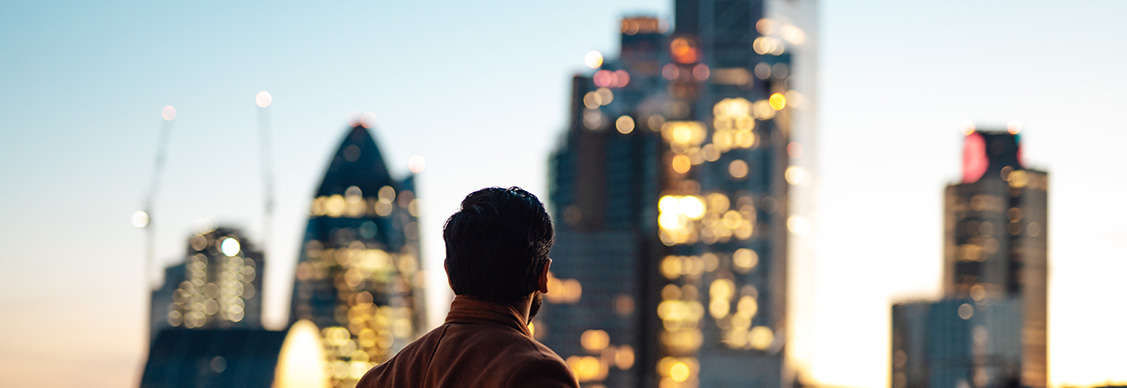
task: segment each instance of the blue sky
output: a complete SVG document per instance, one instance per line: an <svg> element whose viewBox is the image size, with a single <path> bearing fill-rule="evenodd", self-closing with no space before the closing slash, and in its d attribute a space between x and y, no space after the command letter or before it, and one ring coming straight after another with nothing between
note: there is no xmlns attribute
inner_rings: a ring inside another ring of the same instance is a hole
<svg viewBox="0 0 1127 388"><path fill-rule="evenodd" d="M58 387L135 385L143 359L147 297L143 273L143 233L129 225L129 214L140 207L151 173L163 105L177 107L156 216L158 261L175 261L188 234L205 219L244 227L262 241L256 92L272 92L273 151L278 201L267 266L267 323L282 323L292 270L311 195L353 112L373 112L379 117L375 134L394 173L405 173L409 156L424 155L428 166L421 176L424 252L432 269L441 258L440 225L465 193L488 185L519 185L544 194L547 155L563 127L570 74L582 70L586 51L617 52L617 19L624 14L649 13L669 19L671 1L437 3L363 2L229 4L225 2L6 2L0 4L0 247L0 385ZM821 381L849 386L884 386L887 378L888 305L895 300L936 296L940 274L942 188L958 177L962 120L1000 127L1013 118L1022 121L1026 161L1050 172L1051 358L1053 382L1085 384L1127 378L1121 369L1127 337L1115 323L1127 318L1127 210L1121 145L1127 137L1120 111L1127 100L1127 53L1123 49L1127 3L1110 1L937 2L823 1L819 29L818 156L820 169L816 266L805 275L815 280L811 304L812 374ZM443 294L431 298L441 310ZM75 373L52 373L64 366Z"/></svg>

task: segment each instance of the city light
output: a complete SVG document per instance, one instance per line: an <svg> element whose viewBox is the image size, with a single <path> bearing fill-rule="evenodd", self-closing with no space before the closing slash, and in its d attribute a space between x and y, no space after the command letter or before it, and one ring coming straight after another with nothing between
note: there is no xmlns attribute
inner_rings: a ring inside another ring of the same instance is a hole
<svg viewBox="0 0 1127 388"><path fill-rule="evenodd" d="M600 67L603 63L603 58L602 54L597 51L593 50L587 53L584 57L584 61L587 67L592 69L596 69Z"/></svg>
<svg viewBox="0 0 1127 388"><path fill-rule="evenodd" d="M377 117L375 113L371 112L366 112L361 115L360 114L359 123L363 128L372 128L376 125L377 121Z"/></svg>
<svg viewBox="0 0 1127 388"><path fill-rule="evenodd" d="M737 160L730 161L728 171L732 178L738 179L742 179L746 177L749 169L747 164L744 160Z"/></svg>
<svg viewBox="0 0 1127 388"><path fill-rule="evenodd" d="M161 113L162 118L167 121L171 121L175 118L177 114L177 109L170 105L166 105L168 106L163 107Z"/></svg>
<svg viewBox="0 0 1127 388"><path fill-rule="evenodd" d="M806 170L801 167L797 166L791 166L786 169L784 176L787 182L793 185L801 185L807 183L807 177Z"/></svg>
<svg viewBox="0 0 1127 388"><path fill-rule="evenodd" d="M969 135L973 133L976 129L974 122L969 120L965 120L967 121L963 121L960 125L962 132L965 135Z"/></svg>
<svg viewBox="0 0 1127 388"><path fill-rule="evenodd" d="M132 213L131 221L133 226L137 228L145 228L150 223L150 218L147 212L139 210Z"/></svg>
<svg viewBox="0 0 1127 388"><path fill-rule="evenodd" d="M414 155L409 158L408 162L408 166L409 170L413 173L421 173L426 167L426 161L424 157L420 155Z"/></svg>
<svg viewBox="0 0 1127 388"><path fill-rule="evenodd" d="M803 45L806 41L806 35L801 29L791 24L784 24L779 30L780 33L784 40L795 45Z"/></svg>
<svg viewBox="0 0 1127 388"><path fill-rule="evenodd" d="M692 72L694 79L698 81L706 81L710 77L711 73L710 69L707 64L699 63L693 67Z"/></svg>
<svg viewBox="0 0 1127 388"><path fill-rule="evenodd" d="M676 361L670 368L669 374L672 379L677 382L683 382L687 380L690 375L690 371L688 366L684 362Z"/></svg>
<svg viewBox="0 0 1127 388"><path fill-rule="evenodd" d="M780 93L775 93L770 96L769 101L771 107L775 110L782 110L786 105L786 99L784 95Z"/></svg>
<svg viewBox="0 0 1127 388"><path fill-rule="evenodd" d="M632 132L635 127L635 122L630 116L624 115L619 117L616 121L616 127L617 131L623 134L628 134Z"/></svg>
<svg viewBox="0 0 1127 388"><path fill-rule="evenodd" d="M269 107L272 102L272 95L264 90L257 93L255 97L255 101L257 106L264 109Z"/></svg>
<svg viewBox="0 0 1127 388"><path fill-rule="evenodd" d="M670 44L670 52L676 62L683 64L690 64L695 63L699 60L699 55L696 48L688 39L682 37L680 38L675 38Z"/></svg>
<svg viewBox="0 0 1127 388"><path fill-rule="evenodd" d="M580 340L583 346L588 350L593 352L597 352L607 348L610 342L608 334L602 330L588 330L582 333Z"/></svg>
<svg viewBox="0 0 1127 388"><path fill-rule="evenodd" d="M222 253L229 257L232 257L238 255L241 249L240 243L236 239L232 238L223 238L220 247Z"/></svg>
<svg viewBox="0 0 1127 388"><path fill-rule="evenodd" d="M1007 124L1007 130L1010 134L1015 135L1019 134L1023 128L1021 122L1015 119L1016 120L1010 120Z"/></svg>

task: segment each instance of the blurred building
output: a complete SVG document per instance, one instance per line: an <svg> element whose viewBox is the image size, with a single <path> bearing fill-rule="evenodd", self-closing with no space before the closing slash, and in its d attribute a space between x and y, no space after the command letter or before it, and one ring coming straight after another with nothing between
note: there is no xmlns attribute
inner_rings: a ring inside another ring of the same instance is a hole
<svg viewBox="0 0 1127 388"><path fill-rule="evenodd" d="M895 305L892 310L894 350L892 356L894 375L893 386L910 387L1021 387L1019 375L1022 350L1022 305L1020 300L1011 298L973 300L968 298L909 303Z"/></svg>
<svg viewBox="0 0 1127 388"><path fill-rule="evenodd" d="M794 102L806 100L792 88L801 76L791 49L811 44L793 15L813 17L794 10L814 5L805 1L676 1L676 26L671 33L659 19L641 16L622 19L620 58L587 58L594 73L574 76L568 126L550 160L549 204L558 229L547 307L534 324L536 336L564 357L585 387L720 387L724 386L783 387L794 378L787 359L787 268L790 237L809 232L809 218L791 212L791 186L802 184L812 171L791 162L801 158L803 144L796 140L795 118L811 111L796 109ZM773 20L769 9L783 7L793 10Z"/></svg>
<svg viewBox="0 0 1127 388"><path fill-rule="evenodd" d="M173 329L161 331L154 342L143 371L140 388L248 387L275 388L325 388L329 383L324 366L324 348L318 328L308 321L299 321L287 331L239 328L219 329Z"/></svg>
<svg viewBox="0 0 1127 388"><path fill-rule="evenodd" d="M963 178L961 183L948 185L945 198L944 300L931 306L946 305L958 300L969 300L956 310L948 308L929 313L925 327L904 327L920 321L905 318L921 307L899 305L893 306L893 387L978 387L998 385L1001 371L1024 387L1046 387L1048 382L1047 347L1047 203L1048 173L1027 168L1021 163L1020 131L1014 128L1009 131L969 131L964 140ZM1003 320L1011 326L986 325L973 326L974 333L985 338L1008 338L1011 332L1020 333L1019 352L1005 351L993 354L990 363L960 361L954 364L936 359L936 345L972 350L978 337L948 337L949 345L919 339L942 336L948 329L941 323L955 316L968 320L963 305L974 311L980 305L996 305L1012 302L1016 307L1016 320ZM920 336L905 333L931 329Z"/></svg>
<svg viewBox="0 0 1127 388"><path fill-rule="evenodd" d="M161 331L170 328L200 329L261 328L262 295L262 272L264 268L264 256L238 229L223 227L192 235L188 240L187 255L184 261L166 268L163 285L152 292L150 341L155 340Z"/></svg>
<svg viewBox="0 0 1127 388"><path fill-rule="evenodd" d="M296 269L289 321L309 320L316 324L324 336L328 357L326 361L335 387L351 387L372 366L389 358L426 328L422 281L424 276L420 265L417 222L418 208L412 175L400 181L392 178L376 143L364 124L357 124L350 129L333 156L324 178L315 194Z"/></svg>

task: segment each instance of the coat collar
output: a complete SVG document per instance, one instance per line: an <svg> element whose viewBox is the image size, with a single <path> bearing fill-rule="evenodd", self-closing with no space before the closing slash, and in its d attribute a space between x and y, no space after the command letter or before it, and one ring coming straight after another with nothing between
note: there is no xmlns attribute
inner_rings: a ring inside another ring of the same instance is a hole
<svg viewBox="0 0 1127 388"><path fill-rule="evenodd" d="M531 333L525 322L524 316L509 304L494 300L466 295L456 295L452 303L450 310L446 318L446 323L480 323L485 322L499 324L516 329L531 339Z"/></svg>

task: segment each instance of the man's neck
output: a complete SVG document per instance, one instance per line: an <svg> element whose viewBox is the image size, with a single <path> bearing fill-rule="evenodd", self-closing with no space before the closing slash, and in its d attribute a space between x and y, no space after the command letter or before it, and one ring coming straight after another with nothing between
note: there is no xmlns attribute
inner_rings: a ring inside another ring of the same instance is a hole
<svg viewBox="0 0 1127 388"><path fill-rule="evenodd" d="M491 303L508 306L518 312L523 323L527 325L529 322L529 316L533 298L533 294L528 295L530 296L515 300L503 300L494 298L468 295L462 295L461 297L469 298L484 301Z"/></svg>

